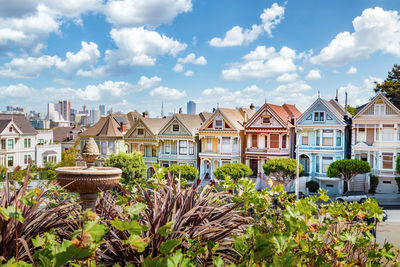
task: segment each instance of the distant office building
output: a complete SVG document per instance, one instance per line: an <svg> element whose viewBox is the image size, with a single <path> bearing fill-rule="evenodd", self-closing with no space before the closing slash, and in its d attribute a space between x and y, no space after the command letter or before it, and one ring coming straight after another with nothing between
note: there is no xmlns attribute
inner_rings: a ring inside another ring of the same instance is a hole
<svg viewBox="0 0 400 267"><path fill-rule="evenodd" d="M6 112L4 113L12 114L10 113L17 114L25 114L26 116L27 112L26 108L19 107L7 106L6 108Z"/></svg>
<svg viewBox="0 0 400 267"><path fill-rule="evenodd" d="M105 105L99 105L100 116L106 116L107 114L107 106Z"/></svg>
<svg viewBox="0 0 400 267"><path fill-rule="evenodd" d="M67 100L61 100L63 101L59 101L59 111L61 115L64 119L66 121L71 121L70 115L71 113L71 102Z"/></svg>
<svg viewBox="0 0 400 267"><path fill-rule="evenodd" d="M76 118L76 114L78 113L76 109L71 109L70 116L70 121L73 122L74 122Z"/></svg>
<svg viewBox="0 0 400 267"><path fill-rule="evenodd" d="M92 125L97 123L100 119L100 110L97 110L94 109L90 110L90 124Z"/></svg>
<svg viewBox="0 0 400 267"><path fill-rule="evenodd" d="M69 126L69 121L65 120L63 116L61 115L60 110L60 104L49 103L48 105L47 120L53 121L56 125L61 126Z"/></svg>
<svg viewBox="0 0 400 267"><path fill-rule="evenodd" d="M188 101L187 104L187 114L196 114L196 103L193 101Z"/></svg>
<svg viewBox="0 0 400 267"><path fill-rule="evenodd" d="M114 113L114 109L112 108L111 107L108 111L108 114L113 114Z"/></svg>

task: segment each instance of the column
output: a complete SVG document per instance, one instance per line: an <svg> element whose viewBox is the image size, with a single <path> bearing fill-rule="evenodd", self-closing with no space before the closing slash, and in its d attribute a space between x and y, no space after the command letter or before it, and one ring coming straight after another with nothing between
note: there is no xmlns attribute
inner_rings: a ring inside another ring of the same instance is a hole
<svg viewBox="0 0 400 267"><path fill-rule="evenodd" d="M283 134L279 133L279 148L277 149L281 149L282 147L282 135Z"/></svg>
<svg viewBox="0 0 400 267"><path fill-rule="evenodd" d="M189 155L189 146L190 148L189 142L191 141L187 140L186 143L186 155Z"/></svg>
<svg viewBox="0 0 400 267"><path fill-rule="evenodd" d="M320 137L320 146L324 145L323 144L322 142L323 140L323 130L321 129L319 129L320 134L319 139Z"/></svg>
<svg viewBox="0 0 400 267"><path fill-rule="evenodd" d="M220 152L222 152L222 136L219 137L220 143Z"/></svg>
<svg viewBox="0 0 400 267"><path fill-rule="evenodd" d="M337 138L336 137L337 131L335 128L333 131L333 146L336 147L337 145Z"/></svg>

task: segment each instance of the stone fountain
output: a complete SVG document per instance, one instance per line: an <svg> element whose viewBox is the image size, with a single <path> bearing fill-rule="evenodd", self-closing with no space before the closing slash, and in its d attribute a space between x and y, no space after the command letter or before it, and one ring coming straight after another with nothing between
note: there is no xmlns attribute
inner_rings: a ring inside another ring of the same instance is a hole
<svg viewBox="0 0 400 267"><path fill-rule="evenodd" d="M122 173L121 169L108 167L95 167L95 162L100 154L96 143L92 137L86 142L82 152L83 159L86 163L86 167L61 167L56 169L57 179L58 184L69 191L79 193L81 202L82 210L85 210L89 208L93 211L95 211L95 207L99 192L111 189L117 185L120 179Z"/></svg>

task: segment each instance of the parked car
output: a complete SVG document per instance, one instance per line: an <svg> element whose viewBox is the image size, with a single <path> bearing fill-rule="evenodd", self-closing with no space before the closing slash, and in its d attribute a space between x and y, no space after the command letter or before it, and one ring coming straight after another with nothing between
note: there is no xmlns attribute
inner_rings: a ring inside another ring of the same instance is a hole
<svg viewBox="0 0 400 267"><path fill-rule="evenodd" d="M349 191L341 195L336 197L335 200L337 200L339 202L345 202L343 201L350 202L357 202L362 203L370 197L364 192L362 191Z"/></svg>

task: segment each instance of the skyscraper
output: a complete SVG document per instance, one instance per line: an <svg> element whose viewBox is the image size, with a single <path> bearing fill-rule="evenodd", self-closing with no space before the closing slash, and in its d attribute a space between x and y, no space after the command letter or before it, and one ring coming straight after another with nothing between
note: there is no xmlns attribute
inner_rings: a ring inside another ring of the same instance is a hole
<svg viewBox="0 0 400 267"><path fill-rule="evenodd" d="M96 123L100 120L100 111L98 110L93 109L91 110L90 111L90 124L92 125Z"/></svg>
<svg viewBox="0 0 400 267"><path fill-rule="evenodd" d="M99 105L100 116L106 116L107 114L107 106L105 105Z"/></svg>
<svg viewBox="0 0 400 267"><path fill-rule="evenodd" d="M187 104L187 114L196 114L196 103L193 101L188 101Z"/></svg>
<svg viewBox="0 0 400 267"><path fill-rule="evenodd" d="M70 118L71 110L71 102L67 100L60 100L58 106L59 104L59 111L61 115L64 119L66 121L71 121L71 116Z"/></svg>

